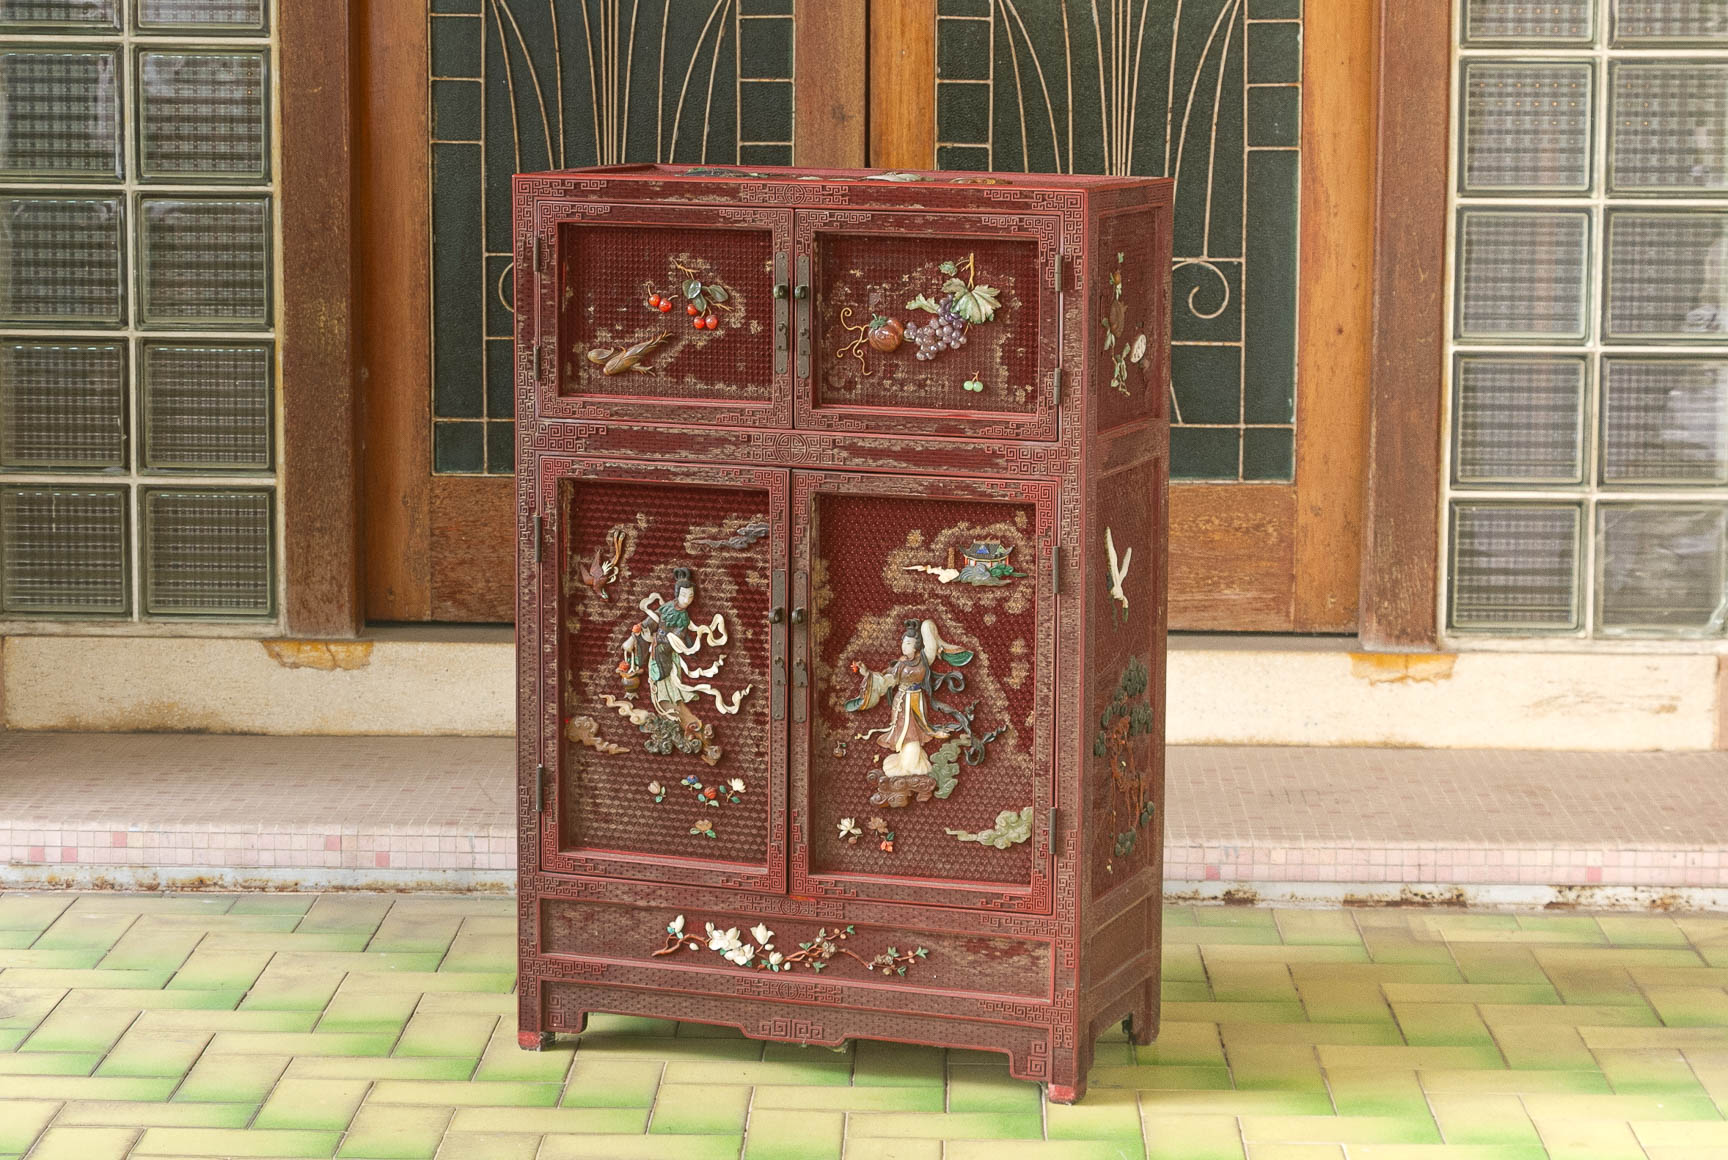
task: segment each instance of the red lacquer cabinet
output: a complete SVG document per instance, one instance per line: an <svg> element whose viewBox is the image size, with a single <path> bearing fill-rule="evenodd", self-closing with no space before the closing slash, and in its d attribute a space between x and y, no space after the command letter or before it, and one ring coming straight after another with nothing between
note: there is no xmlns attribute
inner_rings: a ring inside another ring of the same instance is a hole
<svg viewBox="0 0 1728 1160"><path fill-rule="evenodd" d="M515 185L519 525L520 1033L530 1048L605 1011L735 1026L755 1037L823 1044L870 1038L1007 1052L1014 1075L1047 1083L1058 1101L1081 1094L1097 1032L1125 1017L1141 1043L1157 1029L1162 851L1170 183L1136 179L697 168L642 165L524 176Z"/></svg>

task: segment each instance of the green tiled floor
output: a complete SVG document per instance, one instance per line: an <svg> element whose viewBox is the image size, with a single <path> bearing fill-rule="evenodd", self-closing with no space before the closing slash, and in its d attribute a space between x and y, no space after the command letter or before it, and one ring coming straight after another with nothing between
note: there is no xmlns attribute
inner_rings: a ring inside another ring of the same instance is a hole
<svg viewBox="0 0 1728 1160"><path fill-rule="evenodd" d="M750 1042L719 1028L602 1016L581 1040L541 1054L519 1052L514 1037L514 905L507 899L449 897L0 894L0 1158L319 1157L532 1160L603 1157L996 1160L1010 1156L1112 1160L1728 1160L1728 915L1521 915L1440 911L1171 908L1166 919L1164 1032L1156 1045L1136 1050L1117 1032L1100 1043L1089 1097L1074 1108L1048 1104L993 1057L865 1041L838 1052Z"/></svg>

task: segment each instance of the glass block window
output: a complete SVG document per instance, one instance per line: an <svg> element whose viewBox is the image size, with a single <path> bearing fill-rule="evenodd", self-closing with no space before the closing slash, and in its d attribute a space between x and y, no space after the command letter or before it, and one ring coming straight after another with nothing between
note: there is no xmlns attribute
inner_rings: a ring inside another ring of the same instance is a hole
<svg viewBox="0 0 1728 1160"><path fill-rule="evenodd" d="M1465 209L1460 215L1458 332L1463 337L1536 341L1583 336L1587 327L1590 220L1587 214L1569 211L1509 211L1493 209Z"/></svg>
<svg viewBox="0 0 1728 1160"><path fill-rule="evenodd" d="M69 195L0 195L0 321L48 326L59 324L124 325L127 295L124 283L124 214L120 197Z"/></svg>
<svg viewBox="0 0 1728 1160"><path fill-rule="evenodd" d="M1728 8L1719 0L1619 0L1615 5L1613 44L1639 47L1660 44L1728 43Z"/></svg>
<svg viewBox="0 0 1728 1160"><path fill-rule="evenodd" d="M151 50L138 53L139 170L144 179L233 180L263 181L269 173L267 80L268 52L189 52Z"/></svg>
<svg viewBox="0 0 1728 1160"><path fill-rule="evenodd" d="M96 488L69 486L0 486L0 608L6 615L124 617L130 608L127 539L129 498L125 489L112 487Z"/></svg>
<svg viewBox="0 0 1728 1160"><path fill-rule="evenodd" d="M1728 63L1670 62L1617 62L1613 67L1613 83L1609 113L1610 147L1609 187L1617 193L1712 191L1728 190Z"/></svg>
<svg viewBox="0 0 1728 1160"><path fill-rule="evenodd" d="M1571 629L1578 625L1578 581L1581 509L1576 505L1556 505L1461 502L1454 507L1452 530L1453 563L1451 624L1458 629Z"/></svg>
<svg viewBox="0 0 1728 1160"><path fill-rule="evenodd" d="M1728 485L1728 358L1714 360L1613 356L1602 359L1602 478L1605 483L1624 485L1655 484Z"/></svg>
<svg viewBox="0 0 1728 1160"><path fill-rule="evenodd" d="M1457 19L1452 302L1443 624L1452 638L1547 635L1577 639L1646 638L1711 639L1728 635L1728 241L1728 4L1721 0L1463 0Z"/></svg>
<svg viewBox="0 0 1728 1160"><path fill-rule="evenodd" d="M274 117L276 57L267 0L0 0L0 614L14 633L33 621L72 619L118 622L196 618L272 622L280 605L277 477L276 207Z"/></svg>
<svg viewBox="0 0 1728 1160"><path fill-rule="evenodd" d="M1583 469L1582 439L1587 388L1587 363L1577 358L1518 358L1477 356L1461 358L1456 369L1455 422L1458 434L1454 473L1458 480L1471 483L1526 482L1580 483Z"/></svg>
<svg viewBox="0 0 1728 1160"><path fill-rule="evenodd" d="M144 534L144 587L146 612L162 616L232 616L240 612L267 616L273 607L272 547L273 529L271 492L259 490L173 490L149 488L143 492Z"/></svg>
<svg viewBox="0 0 1728 1160"><path fill-rule="evenodd" d="M137 22L140 29L172 31L203 35L225 32L262 33L266 30L268 7L266 0L137 0Z"/></svg>
<svg viewBox="0 0 1728 1160"><path fill-rule="evenodd" d="M120 29L120 0L0 0L0 31L79 31L114 32Z"/></svg>
<svg viewBox="0 0 1728 1160"><path fill-rule="evenodd" d="M7 96L0 108L0 174L22 178L84 177L119 178L121 167L117 54L111 50L72 50L12 49L0 52L0 88Z"/></svg>
<svg viewBox="0 0 1728 1160"><path fill-rule="evenodd" d="M274 397L274 353L270 346L157 342L146 344L143 355L141 413L144 440L143 457L146 466L163 469L267 470L271 462L270 413Z"/></svg>
<svg viewBox="0 0 1728 1160"><path fill-rule="evenodd" d="M1594 33L1598 0L1465 0L1463 37L1467 44L1523 44L1589 43Z"/></svg>
<svg viewBox="0 0 1728 1160"><path fill-rule="evenodd" d="M269 323L271 224L269 198L222 199L143 196L140 200L140 314L146 325L195 329L213 326L226 329L266 327Z"/></svg>
<svg viewBox="0 0 1728 1160"><path fill-rule="evenodd" d="M123 468L125 464L126 396L126 347L118 342L45 342L11 340L0 342L0 468Z"/></svg>
<svg viewBox="0 0 1728 1160"><path fill-rule="evenodd" d="M1463 180L1468 188L1569 192L1582 192L1589 189L1592 145L1591 122L1593 71L1591 64L1551 64L1487 60L1467 62L1463 75L1464 103L1461 135Z"/></svg>
<svg viewBox="0 0 1728 1160"><path fill-rule="evenodd" d="M1602 503L1598 508L1598 576L1596 617L1599 628L1606 633L1721 634L1728 611L1728 505L1666 505Z"/></svg>

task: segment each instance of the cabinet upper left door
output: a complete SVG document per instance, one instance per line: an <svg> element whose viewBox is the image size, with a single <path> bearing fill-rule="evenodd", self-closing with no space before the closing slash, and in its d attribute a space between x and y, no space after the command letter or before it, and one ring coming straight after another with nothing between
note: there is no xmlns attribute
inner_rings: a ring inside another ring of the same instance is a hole
<svg viewBox="0 0 1728 1160"><path fill-rule="evenodd" d="M561 457L542 457L537 508L547 522L534 598L539 665L542 758L553 787L540 818L540 868L545 871L781 891L785 886L786 765L785 699L788 472L770 469L609 463Z"/></svg>
<svg viewBox="0 0 1728 1160"><path fill-rule="evenodd" d="M665 424L669 426L785 427L791 425L789 261L793 211L755 206L673 206L549 200L538 203L536 218L536 325L526 371L533 377L539 417Z"/></svg>

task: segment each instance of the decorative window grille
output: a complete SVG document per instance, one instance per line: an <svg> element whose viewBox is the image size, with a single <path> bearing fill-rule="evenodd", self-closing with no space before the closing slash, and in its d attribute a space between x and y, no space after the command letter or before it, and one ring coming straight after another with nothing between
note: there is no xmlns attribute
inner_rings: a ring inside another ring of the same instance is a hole
<svg viewBox="0 0 1728 1160"><path fill-rule="evenodd" d="M1460 0L1457 26L1451 330L1443 624L1455 641L1540 636L1575 639L1721 638L1728 629L1728 6L1715 0Z"/></svg>
<svg viewBox="0 0 1728 1160"><path fill-rule="evenodd" d="M126 622L203 619L274 622L279 604L277 458L275 51L269 0L0 0L0 617L12 623L66 619Z"/></svg>

